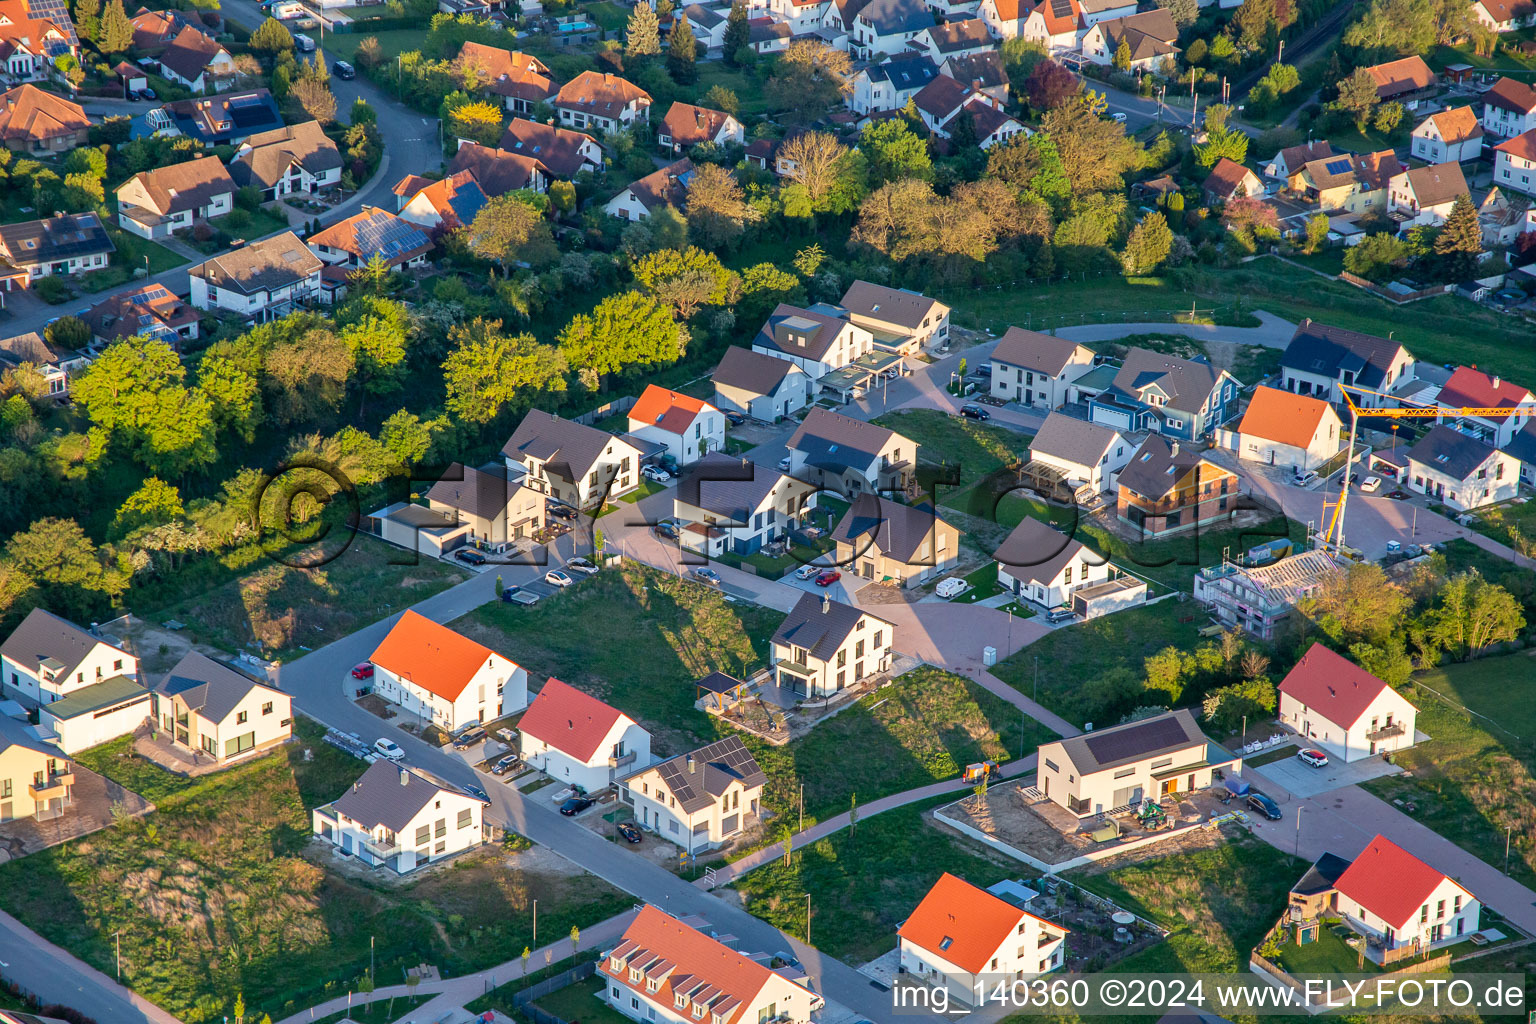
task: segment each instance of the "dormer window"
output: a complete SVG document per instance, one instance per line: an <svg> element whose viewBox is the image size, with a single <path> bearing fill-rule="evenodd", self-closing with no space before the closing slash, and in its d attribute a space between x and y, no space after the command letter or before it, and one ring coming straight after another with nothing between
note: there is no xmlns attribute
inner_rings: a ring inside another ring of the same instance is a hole
<svg viewBox="0 0 1536 1024"><path fill-rule="evenodd" d="M616 972L622 970L623 966L623 962L620 957L615 956L610 958L610 969Z"/></svg>
<svg viewBox="0 0 1536 1024"><path fill-rule="evenodd" d="M686 1008L687 1003L687 997L682 994L677 994L675 997L675 1006L680 1009Z"/></svg>
<svg viewBox="0 0 1536 1024"><path fill-rule="evenodd" d="M697 1019L702 1019L705 1015L707 1008L704 1004L700 1003L693 1006L692 1016Z"/></svg>
<svg viewBox="0 0 1536 1024"><path fill-rule="evenodd" d="M952 937L946 935L942 939L939 945L940 951L947 951L951 946L954 941Z"/></svg>
<svg viewBox="0 0 1536 1024"><path fill-rule="evenodd" d="M632 967L629 972L629 977L631 982L638 983L641 981L642 973L638 967Z"/></svg>
<svg viewBox="0 0 1536 1024"><path fill-rule="evenodd" d="M659 981L656 979L647 979L647 993L654 993L658 991L659 985Z"/></svg>

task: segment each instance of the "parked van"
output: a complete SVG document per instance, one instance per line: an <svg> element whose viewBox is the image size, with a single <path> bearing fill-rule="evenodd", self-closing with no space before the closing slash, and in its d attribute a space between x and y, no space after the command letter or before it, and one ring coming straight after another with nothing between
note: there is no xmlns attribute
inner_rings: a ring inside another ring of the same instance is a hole
<svg viewBox="0 0 1536 1024"><path fill-rule="evenodd" d="M314 39L307 35L302 33L297 33L293 35L295 45L299 52L306 53L312 53L316 51L318 47Z"/></svg>

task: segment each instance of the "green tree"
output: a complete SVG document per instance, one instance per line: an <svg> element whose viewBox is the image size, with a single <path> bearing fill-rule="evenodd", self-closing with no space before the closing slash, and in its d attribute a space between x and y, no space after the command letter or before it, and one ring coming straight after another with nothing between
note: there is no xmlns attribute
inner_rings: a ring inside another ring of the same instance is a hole
<svg viewBox="0 0 1536 1024"><path fill-rule="evenodd" d="M1198 9L1197 0L1156 0L1157 6L1161 9L1168 10L1177 29L1182 30L1194 24L1198 17Z"/></svg>
<svg viewBox="0 0 1536 1024"><path fill-rule="evenodd" d="M509 335L502 333L502 321L478 319L451 328L448 339L454 346L443 365L447 396L444 403L448 413L474 424L489 423L505 410L526 410L544 396L560 394L566 390L566 359L558 349L539 343L531 334Z"/></svg>
<svg viewBox="0 0 1536 1024"><path fill-rule="evenodd" d="M632 11L627 23L625 51L626 56L634 58L653 56L660 53L660 44L659 29L655 12L648 3L637 3Z"/></svg>
<svg viewBox="0 0 1536 1024"><path fill-rule="evenodd" d="M1136 142L1126 137L1123 125L1102 116L1107 104L1097 93L1089 92L1046 112L1041 125L1055 143L1066 178L1074 194L1124 189L1123 176L1137 165L1142 151Z"/></svg>
<svg viewBox="0 0 1536 1024"><path fill-rule="evenodd" d="M356 379L364 396L368 394L382 395L398 391L403 385L406 373L406 357L411 338L411 328L404 306L375 295L362 295L348 302L337 314L337 320L343 324L340 337L351 351L356 367ZM360 400L358 416L363 417L364 407Z"/></svg>
<svg viewBox="0 0 1536 1024"><path fill-rule="evenodd" d="M110 0L106 6L101 26L99 47L104 54L114 54L126 52L132 46L133 30L131 22L125 11L122 0Z"/></svg>
<svg viewBox="0 0 1536 1024"><path fill-rule="evenodd" d="M99 179L105 179L107 172L107 157L103 149L95 147L83 147L71 150L64 162L65 172L89 174Z"/></svg>
<svg viewBox="0 0 1536 1024"><path fill-rule="evenodd" d="M492 199L477 213L468 230L470 248L477 256L501 264L504 276L510 276L513 263L522 262L537 268L549 265L559 257L548 221L535 209L512 194L506 194Z"/></svg>
<svg viewBox="0 0 1536 1024"><path fill-rule="evenodd" d="M667 71L675 82L684 85L693 84L697 79L697 42L688 20L682 16L674 19L668 38L668 48L666 58Z"/></svg>
<svg viewBox="0 0 1536 1024"><path fill-rule="evenodd" d="M104 191L102 179L89 173L71 173L65 176L60 194L64 207L71 212L84 212L93 210L104 204Z"/></svg>
<svg viewBox="0 0 1536 1024"><path fill-rule="evenodd" d="M1468 195L1464 193L1456 199L1443 227L1435 239L1433 249L1438 259L1441 275L1448 281L1462 281L1472 277L1483 249L1481 229L1476 208Z"/></svg>
<svg viewBox="0 0 1536 1024"><path fill-rule="evenodd" d="M91 328L86 322L74 315L65 315L44 328L44 338L56 347L71 350L82 350L90 344L92 336Z"/></svg>
<svg viewBox="0 0 1536 1024"><path fill-rule="evenodd" d="M401 465L412 466L423 462L431 452L437 430L437 426L404 409L400 409L384 421L379 431L379 441Z"/></svg>
<svg viewBox="0 0 1536 1024"><path fill-rule="evenodd" d="M1442 648L1465 660L1476 658L1493 644L1513 640L1527 623L1518 601L1503 587L1486 581L1477 570L1471 568L1447 579L1439 592L1437 606L1426 613L1425 619L1430 637Z"/></svg>
<svg viewBox="0 0 1536 1024"><path fill-rule="evenodd" d="M113 536L124 537L145 526L160 526L173 521L184 514L184 508L178 489L156 477L148 477L138 489L127 497L117 511L112 524Z"/></svg>
<svg viewBox="0 0 1536 1024"><path fill-rule="evenodd" d="M740 100L734 91L720 84L714 84L706 93L703 99L703 106L727 113L734 117L740 117Z"/></svg>
<svg viewBox="0 0 1536 1024"><path fill-rule="evenodd" d="M270 58L276 58L279 53L291 53L294 49L294 42L292 34L286 26L274 19L268 18L253 31L248 42L252 50L266 55Z"/></svg>
<svg viewBox="0 0 1536 1024"><path fill-rule="evenodd" d="M737 306L739 321L747 323L760 323L779 304L803 305L805 298L804 288L799 277L781 269L774 264L765 262L749 267L742 272L741 296Z"/></svg>
<svg viewBox="0 0 1536 1024"><path fill-rule="evenodd" d="M25 595L30 602L70 619L88 620L106 607L108 599L116 597L127 585L122 573L107 567L94 543L74 520L59 518L45 518L34 521L27 529L13 535L6 544L8 567L7 591L14 599Z"/></svg>
<svg viewBox="0 0 1536 1024"><path fill-rule="evenodd" d="M1357 131L1364 131L1379 101L1378 88L1375 80L1366 68L1358 68L1348 77L1338 83L1338 97L1335 102L1336 108L1352 116Z"/></svg>
<svg viewBox="0 0 1536 1024"><path fill-rule="evenodd" d="M1395 235L1385 232L1377 232L1366 236L1360 243L1346 249L1343 259L1344 268L1354 274L1377 282L1389 280L1397 270L1407 263L1407 244Z"/></svg>
<svg viewBox="0 0 1536 1024"><path fill-rule="evenodd" d="M1123 34L1112 58L1113 67L1118 71L1127 72L1131 69L1132 56L1131 49L1127 38Z"/></svg>
<svg viewBox="0 0 1536 1024"><path fill-rule="evenodd" d="M691 241L710 249L724 249L732 247L742 238L748 224L759 220L759 210L747 202L744 191L729 170L714 164L700 165L687 185L685 205Z"/></svg>
<svg viewBox="0 0 1536 1024"><path fill-rule="evenodd" d="M1122 265L1127 276L1145 276L1154 273L1167 258L1172 246L1173 235L1163 214L1155 211L1146 215L1129 234L1122 258Z"/></svg>
<svg viewBox="0 0 1536 1024"><path fill-rule="evenodd" d="M356 358L350 345L333 331L328 323L323 326L308 326L276 341L267 353L265 360L266 381L270 392L270 404L275 418L282 424L316 423L333 417L339 410L347 387L356 368Z"/></svg>
<svg viewBox="0 0 1536 1024"><path fill-rule="evenodd" d="M1203 717L1225 732L1237 732L1244 719L1256 724L1272 717L1279 703L1276 685L1265 675L1208 690L1202 702Z"/></svg>
<svg viewBox="0 0 1536 1024"><path fill-rule="evenodd" d="M1373 118L1373 125L1378 132L1384 135L1390 135L1396 130L1403 119L1405 111L1403 104L1396 101L1379 104Z"/></svg>
<svg viewBox="0 0 1536 1024"><path fill-rule="evenodd" d="M655 299L638 292L630 291L606 297L589 315L577 315L559 334L558 345L571 367L579 372L584 384L591 390L597 390L607 376L654 368L675 362L684 352L689 335L673 319L668 309Z"/></svg>
<svg viewBox="0 0 1536 1024"><path fill-rule="evenodd" d="M256 377L227 356L207 354L198 365L198 388L208 400L217 429L233 431L248 443L253 441L262 417L262 409L259 383Z"/></svg>
<svg viewBox="0 0 1536 1024"><path fill-rule="evenodd" d="M100 0L76 0L74 7L74 18L77 34L80 38L92 43L98 42L101 29L100 19L101 5Z"/></svg>
<svg viewBox="0 0 1536 1024"><path fill-rule="evenodd" d="M870 187L877 187L882 184L902 178L914 178L929 180L933 177L933 167L925 139L919 137L904 120L897 118L871 121L862 131L859 144L868 166Z"/></svg>
<svg viewBox="0 0 1536 1024"><path fill-rule="evenodd" d="M203 394L185 387L185 371L176 353L165 342L136 335L108 346L71 387L72 396L82 405L91 421L108 436L126 443L140 463L153 471L176 475L214 460L216 453L213 444L214 426L211 404Z"/></svg>
<svg viewBox="0 0 1536 1024"><path fill-rule="evenodd" d="M696 246L690 246L684 250L663 249L649 254L634 263L632 269L633 278L649 295L670 308L679 320L690 320L702 305L724 305L733 298L739 284L734 274L724 266L717 256Z"/></svg>
<svg viewBox="0 0 1536 1024"><path fill-rule="evenodd" d="M730 66L736 66L736 54L750 44L750 31L749 16L745 0L734 0L727 21L727 26L723 41L723 51L725 62Z"/></svg>
<svg viewBox="0 0 1536 1024"><path fill-rule="evenodd" d="M1213 104L1207 111L1205 121L1207 142L1194 144L1193 150L1197 161L1202 167L1211 168L1224 157L1240 164L1246 160L1249 139L1246 133L1227 126L1230 109L1222 104Z"/></svg>
<svg viewBox="0 0 1536 1024"><path fill-rule="evenodd" d="M808 280L814 277L826 258L826 254L819 243L814 243L797 251L793 260L793 264L797 272L804 278Z"/></svg>

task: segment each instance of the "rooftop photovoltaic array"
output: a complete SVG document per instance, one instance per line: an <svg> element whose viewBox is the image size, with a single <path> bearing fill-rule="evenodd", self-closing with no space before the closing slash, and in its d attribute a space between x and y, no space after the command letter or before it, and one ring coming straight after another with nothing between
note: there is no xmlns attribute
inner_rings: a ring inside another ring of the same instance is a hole
<svg viewBox="0 0 1536 1024"><path fill-rule="evenodd" d="M1102 764L1133 758L1149 752L1184 743L1186 739L1185 731L1175 718L1167 717L1151 720L1120 730L1089 736L1085 741L1092 755Z"/></svg>

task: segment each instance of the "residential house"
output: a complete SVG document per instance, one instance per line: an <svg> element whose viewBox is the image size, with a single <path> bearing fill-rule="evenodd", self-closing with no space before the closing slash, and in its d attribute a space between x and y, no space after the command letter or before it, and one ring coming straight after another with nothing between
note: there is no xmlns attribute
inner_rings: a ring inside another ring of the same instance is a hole
<svg viewBox="0 0 1536 1024"><path fill-rule="evenodd" d="M1335 883L1348 867L1351 861L1325 851L1312 865L1295 885L1289 891L1288 912L1303 919L1311 919L1319 917L1332 909L1336 899Z"/></svg>
<svg viewBox="0 0 1536 1024"><path fill-rule="evenodd" d="M1319 469L1345 447L1343 422L1331 405L1321 399L1269 387L1257 387L1254 392L1237 431L1236 444L1239 458L1275 466L1290 466L1298 473Z"/></svg>
<svg viewBox="0 0 1536 1024"><path fill-rule="evenodd" d="M362 864L387 868L401 874L476 847L484 841L483 799L429 777L421 770L379 758L339 798L312 810L312 833L348 855L355 855Z"/></svg>
<svg viewBox="0 0 1536 1024"><path fill-rule="evenodd" d="M518 723L522 760L559 782L581 787L585 792L594 793L651 763L650 734L630 717L595 698L551 676Z"/></svg>
<svg viewBox="0 0 1536 1024"><path fill-rule="evenodd" d="M629 221L645 220L653 212L668 206L681 208L685 202L687 188L695 173L695 168L690 159L685 157L632 183L607 203L603 208L608 215Z"/></svg>
<svg viewBox="0 0 1536 1024"><path fill-rule="evenodd" d="M1498 33L1507 33L1536 24L1536 0L1477 0L1471 6L1471 15L1475 21Z"/></svg>
<svg viewBox="0 0 1536 1024"><path fill-rule="evenodd" d="M1514 138L1506 140L1495 147L1495 161L1493 179L1495 185L1523 193L1528 196L1536 196L1536 128Z"/></svg>
<svg viewBox="0 0 1536 1024"><path fill-rule="evenodd" d="M693 146L708 143L720 146L745 144L745 133L741 122L729 113L674 101L656 134L659 145L675 154Z"/></svg>
<svg viewBox="0 0 1536 1024"><path fill-rule="evenodd" d="M605 133L616 132L638 121L648 121L652 99L648 93L624 79L615 75L588 70L582 72L559 89L551 102L557 112L561 126L583 131L590 129Z"/></svg>
<svg viewBox="0 0 1536 1024"><path fill-rule="evenodd" d="M1480 903L1468 889L1378 833L1336 881L1336 908L1347 924L1366 938L1364 951L1374 962L1385 963L1460 941L1479 930Z"/></svg>
<svg viewBox="0 0 1536 1024"><path fill-rule="evenodd" d="M1339 574L1339 565L1324 550L1309 550L1285 557L1262 567L1243 567L1225 558L1220 565L1201 569L1193 579L1193 597L1222 624L1239 628L1260 639L1271 640L1281 633L1297 604L1314 593L1320 585Z"/></svg>
<svg viewBox="0 0 1536 1024"><path fill-rule="evenodd" d="M1102 66L1112 65L1123 43L1129 56L1131 70L1137 72L1155 70L1166 60L1173 59L1181 51L1177 44L1178 30L1170 13L1165 9L1158 9L1092 22L1082 36L1081 51L1086 58Z"/></svg>
<svg viewBox="0 0 1536 1024"><path fill-rule="evenodd" d="M570 180L584 170L600 172L604 165L602 150L595 139L587 134L520 118L512 118L498 146L500 150L538 161L551 178Z"/></svg>
<svg viewBox="0 0 1536 1024"><path fill-rule="evenodd" d="M1029 445L1030 463L1037 467L1044 467L1058 475L1072 493L1087 486L1094 493L1114 493L1117 475L1133 456L1135 447L1124 435L1112 428L1086 422L1058 411L1051 411Z"/></svg>
<svg viewBox="0 0 1536 1024"><path fill-rule="evenodd" d="M1526 423L1501 450L1517 461L1520 467L1520 478L1527 486L1536 487L1536 418Z"/></svg>
<svg viewBox="0 0 1536 1024"><path fill-rule="evenodd" d="M105 345L122 338L143 335L159 339L179 348L182 341L198 338L200 317L197 311L161 283L145 283L131 291L115 293L78 316L91 328L93 342Z"/></svg>
<svg viewBox="0 0 1536 1024"><path fill-rule="evenodd" d="M461 49L458 60L461 68L471 67L476 69L475 81L481 82L483 88L499 98L506 109L521 114L529 113L556 93L557 87L548 66L535 56L521 52L515 52L466 40Z"/></svg>
<svg viewBox="0 0 1536 1024"><path fill-rule="evenodd" d="M1404 231L1417 225L1438 225L1444 223L1457 199L1470 194L1459 163L1445 163L1409 169L1393 176L1390 181L1389 211L1400 224L1400 230Z"/></svg>
<svg viewBox="0 0 1536 1024"><path fill-rule="evenodd" d="M700 51L704 53L711 51L720 52L723 47L728 26L728 9L709 8L697 3L692 3L675 12L674 17L679 18L686 22L693 33Z"/></svg>
<svg viewBox="0 0 1536 1024"><path fill-rule="evenodd" d="M616 1012L644 1024L656 1021L731 1024L773 1021L782 1024L810 1024L813 1014L824 1005L824 1000L786 968L770 969L767 955L749 956L648 904L643 905L616 945L604 952L597 969L604 986L599 997Z"/></svg>
<svg viewBox="0 0 1536 1024"><path fill-rule="evenodd" d="M640 826L683 848L690 855L727 845L754 825L760 817L760 800L767 777L740 738L731 735L698 749L641 769L618 782L619 799L628 806Z"/></svg>
<svg viewBox="0 0 1536 1024"><path fill-rule="evenodd" d="M803 698L826 698L865 679L889 670L895 625L855 606L831 600L826 594L803 593L774 634L770 646L770 668L779 685Z"/></svg>
<svg viewBox="0 0 1536 1024"><path fill-rule="evenodd" d="M1305 318L1298 326L1282 358L1280 375L1284 389L1302 395L1315 395L1334 405L1343 405L1343 387L1366 388L1368 392L1354 391L1351 396L1360 407L1379 407L1383 400L1369 392L1389 392L1413 375L1414 357L1396 341L1320 324Z"/></svg>
<svg viewBox="0 0 1536 1024"><path fill-rule="evenodd" d="M786 50L793 37L792 27L786 23L777 21L767 17L759 17L748 20L748 46L758 54L769 54Z"/></svg>
<svg viewBox="0 0 1536 1024"><path fill-rule="evenodd" d="M920 586L958 564L960 531L940 518L930 504L906 505L872 493L857 496L831 534L836 546L836 564L865 579L891 581L903 587Z"/></svg>
<svg viewBox="0 0 1536 1024"><path fill-rule="evenodd" d="M76 690L64 699L44 705L39 711L39 733L66 753L71 755L133 732L152 717L152 697L148 689L127 676L116 675Z"/></svg>
<svg viewBox="0 0 1536 1024"><path fill-rule="evenodd" d="M310 195L340 186L343 159L335 143L324 132L319 122L312 120L251 135L241 143L229 165L230 176L239 187L255 187L262 192L263 201L271 201L296 193Z"/></svg>
<svg viewBox="0 0 1536 1024"><path fill-rule="evenodd" d="M1402 166L1392 149L1363 155L1342 154L1308 162L1289 178L1287 184L1290 192L1317 206L1324 213L1346 212L1361 215L1386 211L1388 203L1388 192L1391 179L1402 171Z"/></svg>
<svg viewBox="0 0 1536 1024"><path fill-rule="evenodd" d="M158 727L176 744L188 750L207 755L222 765L287 742L292 733L291 697L285 692L194 651L183 656L163 679L152 687L152 715Z"/></svg>
<svg viewBox="0 0 1536 1024"><path fill-rule="evenodd" d="M471 174L484 194L492 198L511 192L525 189L540 193L546 192L552 173L538 159L501 149L488 147L472 142L462 142L448 168L449 177L465 172ZM421 185L409 189L411 198L422 188L428 187L432 182L423 179Z"/></svg>
<svg viewBox="0 0 1536 1024"><path fill-rule="evenodd" d="M530 487L508 480L504 465L486 469L477 469L455 462L449 466L444 474L425 494L428 507L456 523L470 526L469 540L476 546L500 554L519 539L529 538L543 530L546 523L546 496Z"/></svg>
<svg viewBox="0 0 1536 1024"><path fill-rule="evenodd" d="M599 506L605 501L628 493L638 487L641 452L625 440L605 432L537 409L528 411L502 450L513 480L551 497L581 509Z"/></svg>
<svg viewBox="0 0 1536 1024"><path fill-rule="evenodd" d="M796 413L808 404L813 380L797 363L739 346L730 346L713 373L714 405L723 411L733 412L766 422L773 422Z"/></svg>
<svg viewBox="0 0 1536 1024"><path fill-rule="evenodd" d="M1428 116L1413 129L1410 147L1412 157L1430 164L1451 162L1466 163L1477 160L1481 154L1485 131L1471 107L1466 105L1443 110Z"/></svg>
<svg viewBox="0 0 1536 1024"><path fill-rule="evenodd" d="M949 59L984 52L995 52L996 43L986 22L979 18L972 17L936 25L924 29L915 36L910 45L913 50L926 55L936 67Z"/></svg>
<svg viewBox="0 0 1536 1024"><path fill-rule="evenodd" d="M977 1004L979 993L989 993L995 985L1024 981L1063 967L1067 930L945 871L897 931L899 966L906 979L947 992L945 1003L956 1006Z"/></svg>
<svg viewBox="0 0 1536 1024"><path fill-rule="evenodd" d="M286 315L296 305L313 299L320 290L323 263L290 231L225 252L189 269L190 305L205 310L221 309L264 321Z"/></svg>
<svg viewBox="0 0 1536 1024"><path fill-rule="evenodd" d="M716 451L704 456L682 471L673 500L673 517L680 525L682 546L713 558L728 552L745 557L797 530L808 512L816 506L817 488L775 469Z"/></svg>
<svg viewBox="0 0 1536 1024"><path fill-rule="evenodd" d="M35 7L21 0L5 0L0 6L0 67L11 80L19 82L47 81L55 69L55 61L61 56L79 57L79 45L67 11L63 6L38 3Z"/></svg>
<svg viewBox="0 0 1536 1024"><path fill-rule="evenodd" d="M1526 201L1512 202L1497 186L1493 186L1485 195L1478 207L1478 216L1484 248L1488 250L1508 248L1516 244L1519 236L1527 232L1536 232L1536 210Z"/></svg>
<svg viewBox="0 0 1536 1024"><path fill-rule="evenodd" d="M946 139L954 137L962 118L969 118L978 149L984 152L997 145L1005 145L1019 135L1029 136L1033 132L1021 122L1001 109L991 95L972 90L963 108L936 133Z"/></svg>
<svg viewBox="0 0 1536 1024"><path fill-rule="evenodd" d="M1203 358L1189 360L1135 347L1128 350L1110 388L1090 399L1090 419L1127 433L1151 430L1170 437L1191 440L1202 438L1230 417L1237 400L1240 384L1227 370L1218 370Z"/></svg>
<svg viewBox="0 0 1536 1024"><path fill-rule="evenodd" d="M902 109L916 94L939 74L939 70L925 54L914 51L907 51L890 56L877 64L871 64L859 69L851 76L851 91L845 102L848 108L855 113L865 115Z"/></svg>
<svg viewBox="0 0 1536 1024"><path fill-rule="evenodd" d="M877 54L891 55L906 50L919 34L935 25L934 15L922 0L866 0L861 4L850 5L857 9L851 22L845 25L849 37L848 50L856 59L873 60Z"/></svg>
<svg viewBox="0 0 1536 1024"><path fill-rule="evenodd" d="M1101 555L1039 520L1026 516L997 549L994 556L998 565L997 582L1021 601L1028 601L1048 609L1071 607L1086 619L1145 602L1147 585L1131 578L1120 578L1116 569ZM1088 595L1083 601L1077 600L1080 594Z"/></svg>
<svg viewBox="0 0 1536 1024"><path fill-rule="evenodd" d="M1507 77L1501 77L1497 83L1482 96L1483 102L1482 127L1487 134L1501 140L1516 137L1536 128L1536 85Z"/></svg>
<svg viewBox="0 0 1536 1024"><path fill-rule="evenodd" d="M939 73L958 81L1004 105L1008 102L1010 81L1000 53L994 49L981 52L946 58L939 69Z"/></svg>
<svg viewBox="0 0 1536 1024"><path fill-rule="evenodd" d="M1132 0L1083 0L1080 4L1080 21L1085 29L1105 21L1131 16L1136 13L1137 4Z"/></svg>
<svg viewBox="0 0 1536 1024"><path fill-rule="evenodd" d="M96 212L59 216L46 219L0 225L0 256L25 275L22 281L23 288L38 278L50 276L72 276L106 268L116 249Z"/></svg>
<svg viewBox="0 0 1536 1024"><path fill-rule="evenodd" d="M62 817L73 804L74 766L58 747L40 740L29 727L5 715L0 715L0 823L23 818L45 821Z"/></svg>
<svg viewBox="0 0 1536 1024"><path fill-rule="evenodd" d="M133 29L132 51L154 57L171 44L182 31L189 26L197 26L201 24L195 17L189 18L187 13L177 10L152 11L142 7L129 21Z"/></svg>
<svg viewBox="0 0 1536 1024"><path fill-rule="evenodd" d="M226 144L237 146L251 137L280 129L284 124L274 99L266 88L170 102L148 113L149 124L157 130L157 134L184 135L201 142L210 147Z"/></svg>
<svg viewBox="0 0 1536 1024"><path fill-rule="evenodd" d="M849 321L780 302L752 342L752 351L791 362L806 372L811 377L813 392L820 389L817 381L836 370L849 365L873 350L874 342L870 331Z"/></svg>
<svg viewBox="0 0 1536 1024"><path fill-rule="evenodd" d="M1264 196L1264 188L1258 177L1252 170L1223 156L1214 166L1202 185L1203 196L1208 205L1221 205L1239 197L1249 197L1258 198Z"/></svg>
<svg viewBox="0 0 1536 1024"><path fill-rule="evenodd" d="M354 268L365 266L376 256L381 256L393 269L424 266L433 247L432 239L422 228L389 211L365 205L360 212L324 228L308 237L308 245L325 264Z"/></svg>
<svg viewBox="0 0 1536 1024"><path fill-rule="evenodd" d="M1430 88L1435 82L1434 74L1422 57L1417 54L1365 68L1376 84L1378 99L1382 102L1397 100L1409 103Z"/></svg>
<svg viewBox="0 0 1536 1024"><path fill-rule="evenodd" d="M1519 488L1519 465L1514 458L1477 437L1445 424L1432 427L1407 452L1408 471L1404 481L1410 490L1424 494L1458 512L1495 504L1517 496Z"/></svg>
<svg viewBox="0 0 1536 1024"><path fill-rule="evenodd" d="M789 24L795 34L806 34L811 33L821 26L827 14L828 9L834 6L830 0L768 0L766 5L768 13L776 20ZM751 9L761 9L761 4L754 4Z"/></svg>
<svg viewBox="0 0 1536 1024"><path fill-rule="evenodd" d="M914 356L920 349L946 345L949 339L950 307L917 292L855 280L844 293L839 304L851 323L870 332L875 348Z"/></svg>
<svg viewBox="0 0 1536 1024"><path fill-rule="evenodd" d="M869 491L886 493L904 490L909 482L917 461L918 444L889 429L861 420L855 420L823 408L812 408L788 442L791 476L852 498Z"/></svg>
<svg viewBox="0 0 1536 1024"><path fill-rule="evenodd" d="M1001 104L989 94L980 92L950 77L938 75L913 97L913 103L925 127L938 138L947 139L953 136L957 120L963 115L971 117L978 147L984 149L1024 131L1024 126L1000 110Z"/></svg>
<svg viewBox="0 0 1536 1024"><path fill-rule="evenodd" d="M1182 531L1234 516L1238 509L1239 479L1236 474L1203 457L1198 450L1152 434L1142 444L1117 477L1117 514L1120 519L1138 528L1142 537L1155 537Z"/></svg>
<svg viewBox="0 0 1536 1024"><path fill-rule="evenodd" d="M1494 413L1441 416L1439 422L1455 420L1459 429L1497 447L1507 446L1525 423L1536 417L1536 396L1528 389L1495 375L1491 375L1472 367L1456 368L1440 391L1435 403L1442 408L1471 408L1489 410L1509 410L1502 414Z"/></svg>
<svg viewBox="0 0 1536 1024"><path fill-rule="evenodd" d="M1186 794L1211 786L1216 771L1241 773L1241 760L1204 735L1189 709L1179 709L1143 719L1040 745L1037 786L1047 798L1081 818Z"/></svg>
<svg viewBox="0 0 1536 1024"><path fill-rule="evenodd" d="M629 432L634 436L666 446L666 451L679 466L691 464L710 452L723 450L725 441L725 418L719 409L705 401L665 389L653 384L648 386L628 413Z"/></svg>
<svg viewBox="0 0 1536 1024"><path fill-rule="evenodd" d="M115 676L138 677L138 659L127 651L118 640L92 629L87 630L40 608L33 608L0 647L0 697L20 701L30 707L44 706L63 699L88 686Z"/></svg>
<svg viewBox="0 0 1536 1024"><path fill-rule="evenodd" d="M1338 155L1326 139L1281 149L1263 168L1264 176L1274 179L1287 180L1308 162Z"/></svg>
<svg viewBox="0 0 1536 1024"><path fill-rule="evenodd" d="M45 340L37 331L0 339L0 368L15 369L23 365L30 365L42 376L48 397L58 399L68 393L70 376L89 365L90 359L86 354L72 350L62 349Z"/></svg>
<svg viewBox="0 0 1536 1024"><path fill-rule="evenodd" d="M1382 753L1406 749L1414 744L1417 708L1384 681L1320 643L1315 642L1279 684L1279 721L1294 730L1304 742L1322 747L1331 756L1349 762Z"/></svg>
<svg viewBox="0 0 1536 1024"><path fill-rule="evenodd" d="M425 186L408 199L399 212L399 218L425 229L435 237L444 233L469 226L481 209L485 207L489 200L473 173L467 170L461 170Z"/></svg>
<svg viewBox="0 0 1536 1024"><path fill-rule="evenodd" d="M61 154L88 145L88 135L91 122L81 106L29 84L22 84L0 94L0 140L9 150L31 155Z"/></svg>
<svg viewBox="0 0 1536 1024"><path fill-rule="evenodd" d="M992 397L1047 411L1059 408L1071 400L1070 385L1094 368L1094 353L1085 346L1052 336L1010 326L994 348L991 357L990 393Z"/></svg>
<svg viewBox="0 0 1536 1024"><path fill-rule="evenodd" d="M514 714L528 706L527 670L490 649L408 608L368 658L374 669L371 684L374 693L419 719L452 734L470 725ZM495 514L494 509L479 509L483 513Z"/></svg>
<svg viewBox="0 0 1536 1024"><path fill-rule="evenodd" d="M201 29L189 24L180 31L159 56L160 72L167 80L185 87L194 93L202 93L211 88L219 88L233 81L235 74L233 59L230 53Z"/></svg>
<svg viewBox="0 0 1536 1024"><path fill-rule="evenodd" d="M993 33L1000 40L1022 38L1039 43L1053 52L1075 49L1078 43L1078 31L1081 18L1081 8L1078 0L1039 0L1032 6L1025 0L981 0L977 15L987 22Z"/></svg>
<svg viewBox="0 0 1536 1024"><path fill-rule="evenodd" d="M149 239L163 239L180 230L189 230L197 219L205 220L226 215L233 211L236 185L220 160L214 156L205 156L181 163L140 172L117 188L118 224L127 231Z"/></svg>

